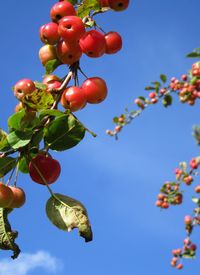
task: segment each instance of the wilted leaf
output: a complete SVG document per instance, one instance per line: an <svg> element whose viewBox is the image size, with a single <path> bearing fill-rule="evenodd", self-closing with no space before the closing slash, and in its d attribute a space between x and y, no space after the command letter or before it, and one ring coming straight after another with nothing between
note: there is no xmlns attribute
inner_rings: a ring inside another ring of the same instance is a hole
<svg viewBox="0 0 200 275"><path fill-rule="evenodd" d="M54 101L54 99L51 93L47 93L46 90L42 90L38 89L31 94L27 96L24 100L25 104L30 107L30 108L35 110L38 111L45 109L47 109L51 107Z"/></svg>
<svg viewBox="0 0 200 275"><path fill-rule="evenodd" d="M12 211L9 209L0 208L0 249L5 250L9 250L13 251L13 256L11 256L12 259L16 259L20 253L20 250L18 246L15 242L16 237L17 239L18 233L17 231L12 231L7 215Z"/></svg>
<svg viewBox="0 0 200 275"><path fill-rule="evenodd" d="M46 207L46 212L48 217L53 224L60 229L69 232L75 228L78 228L80 236L84 238L86 242L92 241L92 232L87 212L84 206L78 201L70 197L59 194L55 194L55 198L53 195L47 202Z"/></svg>

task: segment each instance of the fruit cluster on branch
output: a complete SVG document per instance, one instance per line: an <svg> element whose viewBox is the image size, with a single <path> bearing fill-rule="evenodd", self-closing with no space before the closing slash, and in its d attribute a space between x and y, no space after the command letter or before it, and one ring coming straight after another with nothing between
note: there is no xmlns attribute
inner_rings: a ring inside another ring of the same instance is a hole
<svg viewBox="0 0 200 275"><path fill-rule="evenodd" d="M123 128L125 126L129 124L137 117L148 107L151 105L156 105L160 100L165 108L173 104L173 96L174 94L178 95L179 99L181 103L186 103L192 107L200 97L200 62L195 62L190 70L188 74L183 74L180 79L173 77L170 80L168 84L166 75L162 74L160 76L160 80L152 82L150 86L145 87L145 90L150 92L147 97L141 96L137 97L134 102L139 108L138 110L134 110L130 111L127 108L124 113L119 116L114 117L113 120L114 124L116 124L114 130L107 130L106 133L111 136L117 139L119 133ZM188 54L188 57L199 57L199 55L194 55L195 51L194 53Z"/></svg>
<svg viewBox="0 0 200 275"><path fill-rule="evenodd" d="M51 222L58 228L68 232L77 227L80 235L88 242L92 240L92 230L85 207L77 200L61 194L54 193L50 187L59 177L61 170L61 164L51 156L50 151L65 151L79 144L87 131L95 137L96 135L82 124L73 113L85 107L87 103L92 104L98 104L106 98L108 89L105 81L98 76L87 77L81 68L80 61L83 54L91 58L98 58L105 54L116 54L122 47L122 38L117 32L113 31L105 33L95 20L95 15L104 13L110 10L121 11L128 7L129 1L125 0L114 0L102 1L97 0L69 1L64 0L56 3L50 9L51 22L44 24L39 31L40 39L44 44L39 51L39 57L42 64L45 68L46 74L40 83L27 78L20 79L14 86L13 91L14 95L19 101L14 114L8 118L8 133L0 128L0 176L1 180L0 185L0 248L13 250L15 259L21 251L14 241L18 234L12 230L7 218L12 209L21 207L25 202L25 192L17 186L18 171L29 175L33 181L47 187L51 195L46 205L46 213ZM52 74L57 67L62 65L66 67L67 74L62 77ZM79 82L79 73L86 78L80 86ZM9 176L7 182L5 176Z"/></svg>

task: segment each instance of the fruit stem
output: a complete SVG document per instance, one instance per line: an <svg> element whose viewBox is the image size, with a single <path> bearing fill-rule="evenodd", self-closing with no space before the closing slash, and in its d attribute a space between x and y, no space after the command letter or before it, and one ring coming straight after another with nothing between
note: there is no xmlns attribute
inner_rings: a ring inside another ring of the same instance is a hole
<svg viewBox="0 0 200 275"><path fill-rule="evenodd" d="M17 180L19 171L19 163L17 163L15 177L14 182L14 186L15 188L17 184Z"/></svg>

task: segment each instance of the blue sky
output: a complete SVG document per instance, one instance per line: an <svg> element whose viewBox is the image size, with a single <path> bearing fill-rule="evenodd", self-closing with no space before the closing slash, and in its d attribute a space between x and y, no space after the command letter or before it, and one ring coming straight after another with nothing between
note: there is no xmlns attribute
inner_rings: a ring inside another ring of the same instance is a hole
<svg viewBox="0 0 200 275"><path fill-rule="evenodd" d="M176 102L172 107L165 109L159 104L151 107L122 132L118 142L105 135L105 130L112 127L112 117L122 113L125 107L134 108L133 99L139 95L145 95L144 87L164 73L170 77L174 76L179 77L190 68L192 61L184 56L193 49L199 46L199 14L200 4L198 0L181 0L174 1L144 0L142 1L131 1L129 10L121 13L110 12L97 18L98 23L107 31L114 30L120 32L123 38L123 49L119 54L95 59L83 58L81 65L88 76L99 76L105 79L109 88L107 100L98 105L90 105L76 114L88 127L99 135L95 139L87 134L83 142L76 147L66 152L52 154L62 163L62 172L58 181L52 186L55 191L71 196L83 202L87 208L93 229L94 241L86 244L78 236L76 231L69 234L58 230L47 220L45 213L45 203L49 196L45 187L36 184L27 176L20 175L18 184L27 192L27 204L12 214L11 219L14 228L19 231L18 242L24 254L12 267L12 260L4 260L10 253L0 251L0 268L5 265L18 271L19 275L51 274L50 270L57 274L117 275L170 274L177 272L169 266L171 249L180 246L185 235L182 217L192 211L192 205L188 194L182 207L168 209L169 211L161 211L154 206L156 196L164 181L174 179L173 170L181 160L189 160L199 152L192 135L192 125L200 123L198 114L199 102L193 108ZM1 5L1 29L2 39L0 55L1 74L0 79L0 127L7 129L6 120L12 113L17 102L13 95L11 88L18 80L26 77L40 81L44 71L38 59L38 51L41 45L37 29L43 24L49 22L49 11L54 2L45 0L37 2L21 0L19 1L4 1ZM199 266L198 261L186 261L182 274L198 272ZM2 271L2 275L9 275L12 270ZM198 229L193 239L198 243ZM58 69L58 75L63 76L63 69Z"/></svg>

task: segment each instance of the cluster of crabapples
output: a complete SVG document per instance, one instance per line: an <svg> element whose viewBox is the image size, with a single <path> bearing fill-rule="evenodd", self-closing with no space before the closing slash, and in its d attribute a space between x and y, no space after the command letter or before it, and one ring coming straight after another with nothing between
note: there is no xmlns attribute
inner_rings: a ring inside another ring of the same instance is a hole
<svg viewBox="0 0 200 275"><path fill-rule="evenodd" d="M180 260L185 257L191 257L191 258L195 257L197 248L196 244L193 243L190 239L190 235L194 226L200 224L200 218L197 216L194 217L194 218L188 215L187 214L184 218L184 222L186 231L188 236L184 239L182 248L173 249L172 252L173 257L172 258L170 263L172 267L174 267L178 269L182 269L183 268L183 264Z"/></svg>
<svg viewBox="0 0 200 275"><path fill-rule="evenodd" d="M194 180L193 173L195 173L195 170L198 169L200 162L199 163L199 158L192 158L189 163L190 169L192 169L188 172L180 168L176 168L175 171L176 178L176 182L165 182L161 189L161 193L157 196L156 206L165 209L169 208L170 205L179 205L182 203L183 197L182 193L180 190L180 184L183 183L188 186L192 184L193 180ZM200 185L198 185L194 188L196 193L200 193Z"/></svg>
<svg viewBox="0 0 200 275"><path fill-rule="evenodd" d="M179 98L182 103L187 103L191 106L195 104L196 100L200 98L200 62L198 62L193 64L189 76L185 74L182 75L180 80L175 77L172 77L171 79L168 87L162 88L157 92L150 92L147 99L145 99L145 101L138 98L135 99L135 104L142 109L144 109L146 105L151 104L156 104L160 98L164 95L169 91L174 91L178 93Z"/></svg>
<svg viewBox="0 0 200 275"><path fill-rule="evenodd" d="M78 15L78 10L68 0L60 1L51 6L50 14L51 22L41 26L39 32L41 40L44 44L39 51L39 57L42 64L46 67L47 63L51 61L57 62L58 66L63 65L67 65L72 73L75 80L75 86L66 87L62 79L55 75L51 74L45 76L42 81L42 88L47 94L51 93L57 104L57 100L60 100L61 105L66 109L72 112L78 111L85 107L87 103L94 104L102 102L107 97L107 86L105 81L99 77L91 77L86 79L81 86L77 86L77 69L85 76L79 65L80 58L84 54L91 58L98 58L105 54L116 54L122 47L122 38L117 32L111 31L105 34L100 28L96 29L97 25L93 22L94 29L88 29L87 21L94 20L88 16L82 19ZM29 173L32 180L39 184L46 185L54 183L60 175L61 169L59 162L51 157L46 151L39 151L37 155L27 160L29 163ZM26 112L35 116L38 110L30 108L27 102L31 101L31 95L40 90L35 82L27 78L25 78L18 81L14 86L13 90L15 97L21 102L16 106L15 111L17 112L24 108ZM1 184L0 189L0 195L7 197L6 202L0 198L0 207L10 208L19 207L25 202L25 194L21 188L7 186L7 184ZM127 8L129 4L129 0L111 0L103 1L99 1L100 8L111 9L115 11L121 11ZM14 195L15 197L15 202L11 202ZM22 202L19 205L18 201Z"/></svg>
<svg viewBox="0 0 200 275"><path fill-rule="evenodd" d="M77 16L77 11L71 3L67 1L60 1L53 5L50 11L50 16L52 21L42 26L39 31L41 40L44 44L39 51L39 56L41 63L45 66L50 61L57 60L60 65L64 64L71 66L79 62L83 53L89 57L94 58L100 57L104 54L116 54L122 47L122 39L119 33L112 31L105 34L95 29L90 29L88 32L86 26L87 19L82 19ZM80 87L76 86L73 86L66 88L62 95L61 102L63 107L73 112L80 110L88 103L95 104L102 102L107 97L107 88L106 83L101 77L90 77L85 80ZM15 85L14 92L15 96L21 101L23 101L23 97L32 93L36 88L33 81L26 79L22 79ZM59 88L62 83L61 79L54 75L44 77L43 82L47 87L47 92L49 92ZM115 10L122 10L128 7L128 1L109 1L110 7Z"/></svg>

